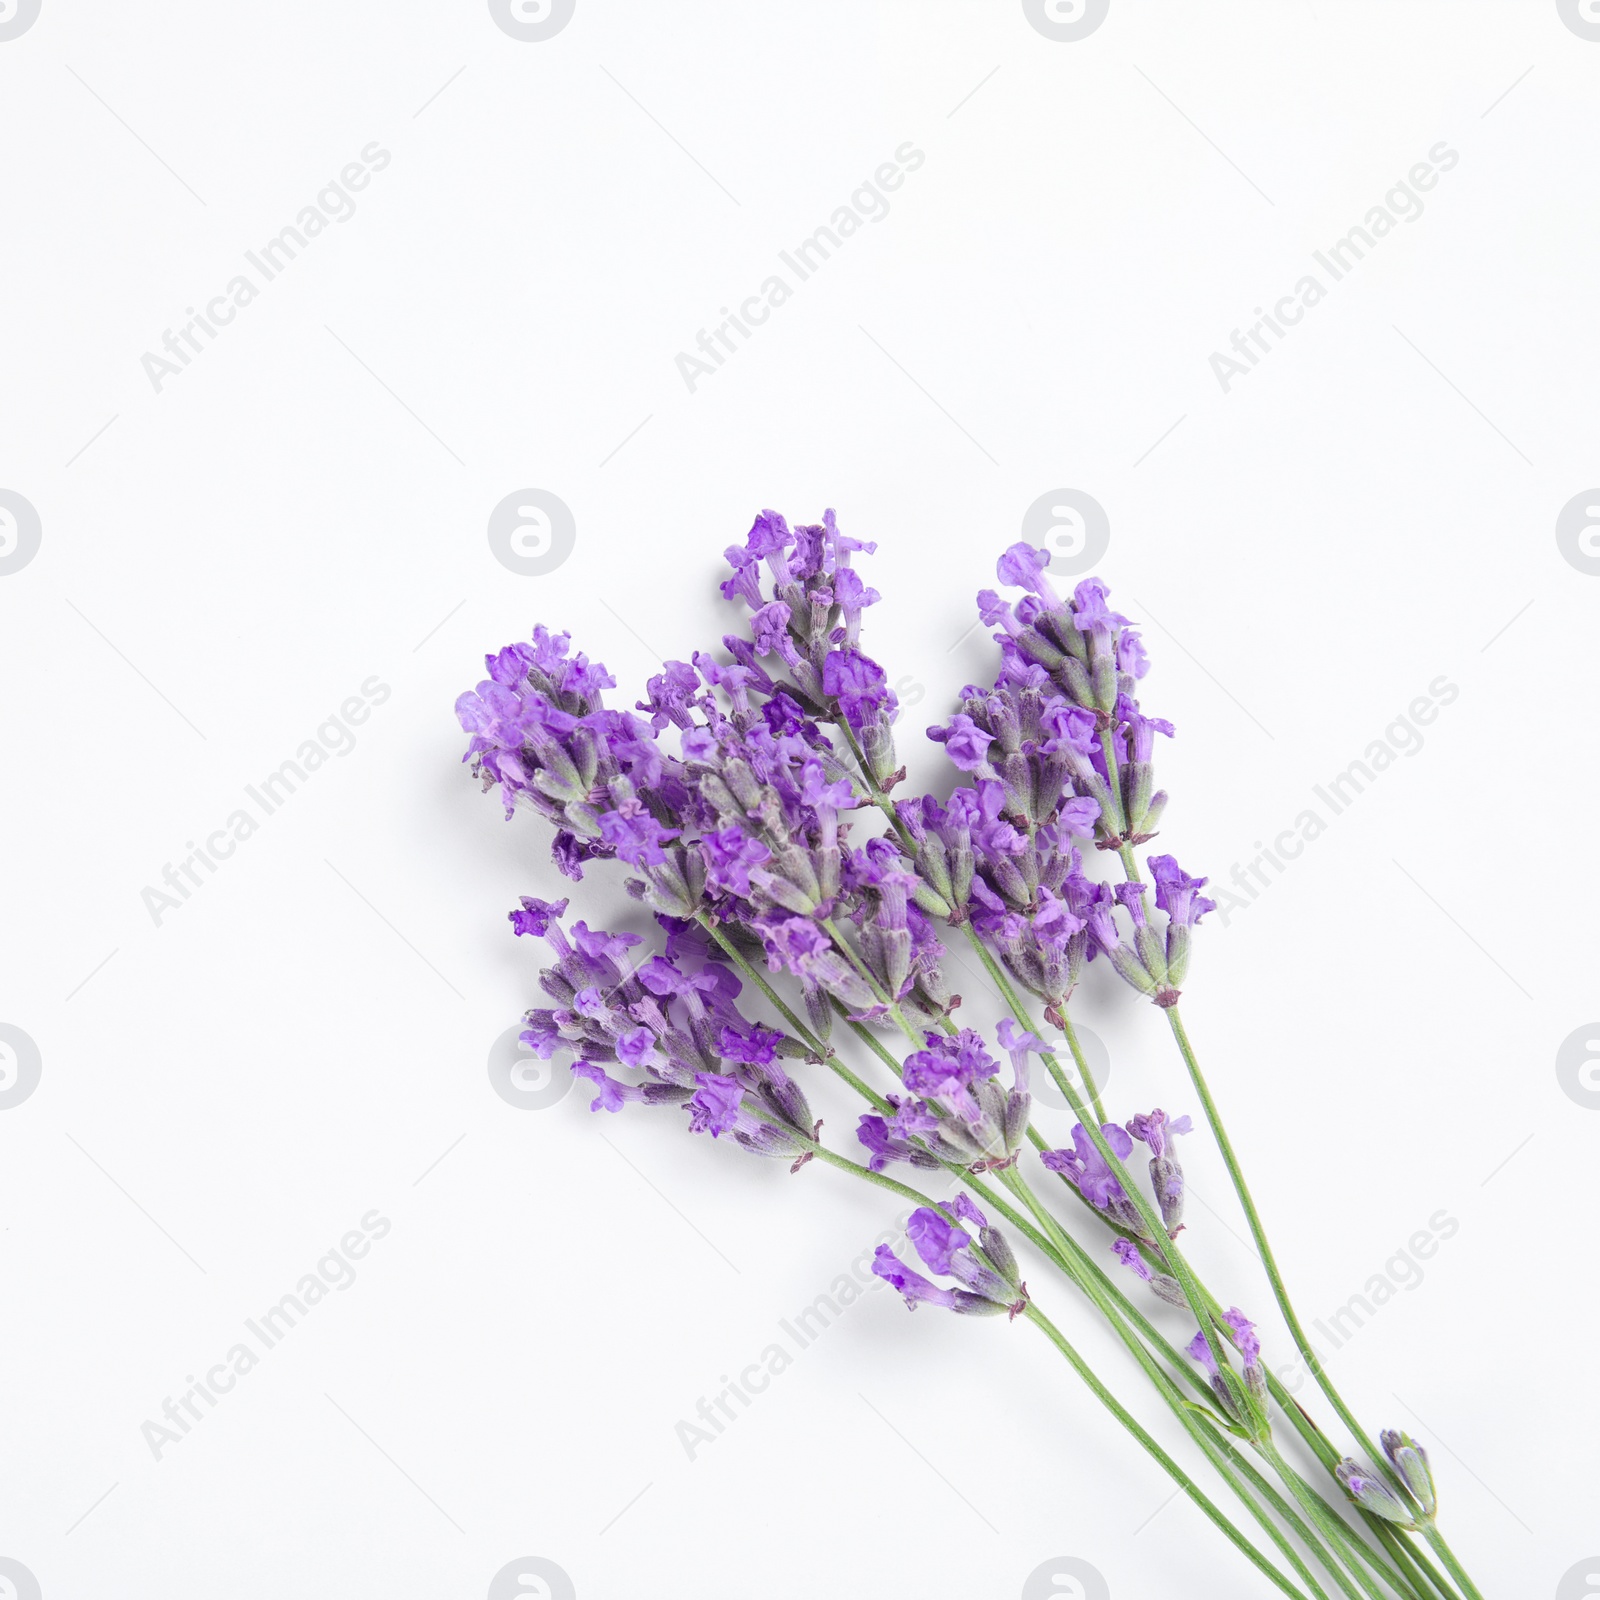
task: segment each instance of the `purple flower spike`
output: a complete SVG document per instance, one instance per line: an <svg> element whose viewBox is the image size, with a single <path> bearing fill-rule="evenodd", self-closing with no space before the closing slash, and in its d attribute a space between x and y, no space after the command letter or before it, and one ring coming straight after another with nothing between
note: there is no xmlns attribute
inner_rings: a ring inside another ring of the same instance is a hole
<svg viewBox="0 0 1600 1600"><path fill-rule="evenodd" d="M938 1212L928 1207L922 1207L913 1212L907 1223L907 1237L925 1264L931 1271L945 1275L952 1274L952 1257L956 1251L970 1248L971 1240L963 1230L954 1226Z"/></svg>
<svg viewBox="0 0 1600 1600"><path fill-rule="evenodd" d="M1075 589L1073 599L1075 625L1078 631L1108 638L1120 627L1126 625L1129 619L1109 609L1106 604L1108 588L1100 578L1092 577L1081 581Z"/></svg>
<svg viewBox="0 0 1600 1600"><path fill-rule="evenodd" d="M918 1303L926 1302L950 1309L956 1306L955 1292L938 1286L912 1269L905 1266L887 1245L880 1245L875 1252L872 1268L873 1273L887 1282L902 1294L908 1307L914 1310Z"/></svg>
<svg viewBox="0 0 1600 1600"><path fill-rule="evenodd" d="M1197 1332L1185 1348L1185 1353L1203 1367L1212 1379L1216 1379L1219 1375L1217 1362L1203 1331Z"/></svg>
<svg viewBox="0 0 1600 1600"><path fill-rule="evenodd" d="M977 726L971 717L959 713L954 715L948 727L930 727L927 731L928 737L935 742L944 744L947 755L953 765L963 772L980 773L988 771L988 752L994 741L993 737Z"/></svg>
<svg viewBox="0 0 1600 1600"><path fill-rule="evenodd" d="M1171 1138L1192 1132L1192 1119L1186 1115L1174 1119L1158 1107L1150 1113L1136 1115L1127 1123L1127 1130L1134 1138L1147 1145L1155 1159L1168 1155Z"/></svg>
<svg viewBox="0 0 1600 1600"><path fill-rule="evenodd" d="M999 581L1007 586L1024 588L1039 596L1053 607L1060 607L1059 597L1043 573L1051 563L1051 554L1047 549L1031 547L1024 543L1018 543L1009 547L998 561L996 570Z"/></svg>
<svg viewBox="0 0 1600 1600"><path fill-rule="evenodd" d="M1233 1330L1240 1355L1247 1367L1258 1365L1262 1348L1254 1324L1235 1306L1225 1313L1222 1320Z"/></svg>
<svg viewBox="0 0 1600 1600"><path fill-rule="evenodd" d="M1194 878L1184 873L1172 855L1150 856L1148 864L1156 885L1156 904L1178 926L1193 926L1204 914L1217 908L1214 901L1198 895L1197 891L1210 881L1206 877Z"/></svg>
<svg viewBox="0 0 1600 1600"><path fill-rule="evenodd" d="M713 1073L699 1072L693 1077L697 1088L688 1103L691 1133L709 1132L713 1138L734 1128L738 1123L743 1091L738 1079Z"/></svg>
<svg viewBox="0 0 1600 1600"><path fill-rule="evenodd" d="M1119 1238L1113 1243L1112 1248L1120 1263L1131 1270L1141 1281L1151 1282L1155 1275L1147 1265L1134 1242L1125 1238Z"/></svg>
<svg viewBox="0 0 1600 1600"><path fill-rule="evenodd" d="M508 914L516 935L545 936L552 924L558 922L568 908L569 902L566 898L556 902L550 902L535 898L522 897L522 909Z"/></svg>
<svg viewBox="0 0 1600 1600"><path fill-rule="evenodd" d="M896 699L888 688L885 674L878 664L857 650L848 649L829 653L824 664L822 688L827 696L838 701L843 716L852 729L859 733L882 711L893 711Z"/></svg>

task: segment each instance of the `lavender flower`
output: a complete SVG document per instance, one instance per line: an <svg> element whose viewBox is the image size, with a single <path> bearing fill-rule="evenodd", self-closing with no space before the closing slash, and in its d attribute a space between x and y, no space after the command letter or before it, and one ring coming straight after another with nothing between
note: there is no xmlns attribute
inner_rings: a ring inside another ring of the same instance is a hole
<svg viewBox="0 0 1600 1600"><path fill-rule="evenodd" d="M1138 1114L1127 1123L1127 1131L1136 1139L1147 1145L1151 1152L1149 1167L1151 1182L1169 1237L1174 1238L1183 1227L1184 1179L1182 1167L1170 1153L1172 1138L1192 1131L1192 1121L1187 1115L1172 1120L1158 1108L1147 1114Z"/></svg>
<svg viewBox="0 0 1600 1600"><path fill-rule="evenodd" d="M1156 1274L1145 1261L1137 1244L1131 1239L1122 1236L1113 1242L1112 1249L1118 1260L1142 1281L1148 1284L1156 1295L1169 1304L1186 1307L1187 1303L1180 1284L1168 1274Z"/></svg>
<svg viewBox="0 0 1600 1600"><path fill-rule="evenodd" d="M872 1270L899 1290L913 1310L918 1302L934 1303L966 1315L989 1315L1007 1312L1013 1318L1026 1308L1026 1290L975 1258L970 1235L939 1212L926 1206L915 1210L907 1223L907 1236L925 1265L935 1274L953 1277L963 1288L955 1290L942 1289L903 1265L888 1246L877 1247ZM1014 1276L1015 1264L1008 1247L969 1201L966 1215L975 1220L992 1243L997 1240L1005 1262Z"/></svg>
<svg viewBox="0 0 1600 1600"><path fill-rule="evenodd" d="M1411 1512L1378 1475L1370 1472L1353 1458L1344 1457L1335 1469L1337 1478L1357 1504L1370 1513L1405 1528L1415 1528L1417 1524Z"/></svg>
<svg viewBox="0 0 1600 1600"><path fill-rule="evenodd" d="M1148 1238L1148 1231L1139 1212L1082 1124L1078 1123L1072 1129L1073 1149L1043 1150L1040 1157L1042 1165L1066 1179L1091 1206L1105 1214L1114 1225L1139 1238ZM1120 1162L1132 1152L1132 1141L1125 1129L1115 1123L1105 1123L1101 1129L1104 1139Z"/></svg>

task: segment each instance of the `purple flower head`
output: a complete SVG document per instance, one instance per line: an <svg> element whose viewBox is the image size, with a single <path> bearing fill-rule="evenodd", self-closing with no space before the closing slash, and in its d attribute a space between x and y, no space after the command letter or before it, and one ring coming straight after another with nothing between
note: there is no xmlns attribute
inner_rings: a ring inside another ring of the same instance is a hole
<svg viewBox="0 0 1600 1600"><path fill-rule="evenodd" d="M1198 1332L1185 1347L1185 1353L1203 1367L1213 1380L1218 1377L1218 1366L1215 1355L1211 1349L1204 1332Z"/></svg>
<svg viewBox="0 0 1600 1600"><path fill-rule="evenodd" d="M879 1245L875 1253L872 1268L873 1273L884 1280L902 1294L909 1308L914 1309L918 1303L930 1303L952 1310L956 1304L954 1291L937 1286L917 1272L905 1266L887 1245Z"/></svg>
<svg viewBox="0 0 1600 1600"><path fill-rule="evenodd" d="M848 778L842 777L831 785L827 782L825 770L820 761L809 759L802 765L800 792L802 802L812 807L823 806L836 810L854 809L857 804L857 795Z"/></svg>
<svg viewBox="0 0 1600 1600"><path fill-rule="evenodd" d="M628 949L643 942L638 935L590 929L583 920L574 924L572 932L573 940L578 949L591 963L611 962L618 971L626 969Z"/></svg>
<svg viewBox="0 0 1600 1600"><path fill-rule="evenodd" d="M1171 855L1149 857L1148 864L1156 885L1156 903L1175 925L1193 926L1208 912L1216 909L1216 902L1197 893L1210 881L1207 877L1194 878L1184 873Z"/></svg>
<svg viewBox="0 0 1600 1600"><path fill-rule="evenodd" d="M1024 543L1018 543L1009 547L998 560L996 570L999 581L1007 586L1022 587L1039 596L1053 607L1060 606L1059 597L1043 573L1051 563L1051 554L1047 549L1031 547Z"/></svg>
<svg viewBox="0 0 1600 1600"><path fill-rule="evenodd" d="M787 970L798 976L805 976L807 963L824 955L832 946L826 934L807 918L791 917L765 924L761 927L771 970Z"/></svg>
<svg viewBox="0 0 1600 1600"><path fill-rule="evenodd" d="M1123 882L1116 885L1113 891L1118 904L1128 911L1136 927L1141 929L1147 925L1144 897L1148 887L1143 883Z"/></svg>
<svg viewBox="0 0 1600 1600"><path fill-rule="evenodd" d="M688 1102L690 1117L689 1127L691 1132L709 1132L714 1139L738 1124L743 1090L737 1078L699 1071L695 1075L696 1090Z"/></svg>
<svg viewBox="0 0 1600 1600"><path fill-rule="evenodd" d="M1098 751L1097 723L1093 713L1069 703L1060 697L1053 697L1040 711L1040 723L1049 740L1042 747L1047 754L1070 752L1082 757L1089 757Z"/></svg>
<svg viewBox="0 0 1600 1600"><path fill-rule="evenodd" d="M996 591L986 589L979 592L976 598L980 621L986 627L1001 626L1010 634L1014 627L1011 604L999 596Z"/></svg>
<svg viewBox="0 0 1600 1600"><path fill-rule="evenodd" d="M1074 1149L1041 1152L1042 1163L1074 1184L1090 1203L1102 1210L1126 1198L1121 1185L1082 1124L1078 1122L1073 1129ZM1132 1150L1132 1140L1120 1125L1109 1123L1102 1125L1101 1133L1118 1160L1125 1160Z"/></svg>
<svg viewBox="0 0 1600 1600"><path fill-rule="evenodd" d="M1240 1355L1247 1367L1259 1365L1261 1346L1254 1324L1235 1306L1225 1313L1222 1319L1234 1333Z"/></svg>
<svg viewBox="0 0 1600 1600"><path fill-rule="evenodd" d="M989 1227L988 1220L963 1189L955 1197L950 1203L950 1208L960 1220L983 1231Z"/></svg>
<svg viewBox="0 0 1600 1600"><path fill-rule="evenodd" d="M636 709L651 711L653 725L658 731L670 723L684 729L690 726L690 704L699 691L700 680L692 665L679 661L664 662L663 672L647 680L648 701L637 703Z"/></svg>
<svg viewBox="0 0 1600 1600"><path fill-rule="evenodd" d="M959 770L974 773L986 772L988 767L987 752L995 740L966 714L956 713L947 727L929 727L926 733L930 740L944 744L948 758Z"/></svg>
<svg viewBox="0 0 1600 1600"><path fill-rule="evenodd" d="M1009 1053L1013 1074L1013 1082L1018 1090L1025 1092L1029 1089L1030 1067L1028 1059L1030 1054L1045 1055L1049 1049L1043 1040L1031 1032L1022 1029L1008 1017L999 1022L996 1031L1001 1047Z"/></svg>
<svg viewBox="0 0 1600 1600"><path fill-rule="evenodd" d="M952 1257L955 1252L969 1247L972 1241L963 1230L954 1226L938 1212L928 1207L922 1207L913 1212L907 1223L907 1236L926 1266L934 1272L950 1276L952 1269Z"/></svg>
<svg viewBox="0 0 1600 1600"><path fill-rule="evenodd" d="M532 636L532 666L554 682L561 684L568 664L565 660L571 639L569 631L553 635L544 624L535 626Z"/></svg>
<svg viewBox="0 0 1600 1600"><path fill-rule="evenodd" d="M1149 670L1149 659L1138 632L1130 628L1125 628L1119 637L1117 648L1117 665L1119 672L1132 676L1135 680L1142 679Z"/></svg>
<svg viewBox="0 0 1600 1600"><path fill-rule="evenodd" d="M622 1083L610 1077L602 1067L586 1061L576 1061L571 1064L572 1075L593 1081L599 1092L590 1107L592 1112L605 1111L613 1113L620 1112L624 1104L631 1099L642 1099L642 1090Z"/></svg>
<svg viewBox="0 0 1600 1600"><path fill-rule="evenodd" d="M553 923L557 923L567 910L569 903L567 899L551 902L535 898L521 897L522 910L510 912L509 917L515 934L545 936Z"/></svg>
<svg viewBox="0 0 1600 1600"><path fill-rule="evenodd" d="M1075 589L1073 598L1074 622L1079 632L1092 633L1104 637L1110 637L1117 628L1127 625L1128 619L1106 607L1107 586L1096 576L1081 581Z"/></svg>
<svg viewBox="0 0 1600 1600"><path fill-rule="evenodd" d="M491 679L497 683L509 687L518 685L526 680L529 668L534 663L534 651L530 645L518 642L507 646L495 655L485 656L486 668Z"/></svg>
<svg viewBox="0 0 1600 1600"><path fill-rule="evenodd" d="M848 613L856 613L878 602L881 597L876 590L864 585L859 575L850 567L842 567L835 571L832 584L835 601Z"/></svg>
<svg viewBox="0 0 1600 1600"><path fill-rule="evenodd" d="M751 892L749 871L771 859L771 851L763 842L748 835L735 824L721 831L706 834L700 842L708 870L708 882L712 886L747 898Z"/></svg>
<svg viewBox="0 0 1600 1600"><path fill-rule="evenodd" d="M783 653L783 647L788 641L788 625L791 615L791 608L785 602L775 601L755 611L750 618L751 633L758 655L765 656Z"/></svg>
<svg viewBox="0 0 1600 1600"><path fill-rule="evenodd" d="M762 705L762 715L770 732L776 737L799 733L806 725L805 713L799 703L787 692L779 690Z"/></svg>
<svg viewBox="0 0 1600 1600"><path fill-rule="evenodd" d="M727 1025L723 1026L718 1037L717 1050L721 1059L751 1066L770 1066L776 1058L776 1047L784 1038L784 1034L753 1023L744 1029Z"/></svg>
<svg viewBox="0 0 1600 1600"><path fill-rule="evenodd" d="M1112 1249L1121 1264L1133 1271L1140 1280L1146 1282L1152 1281L1154 1274L1143 1258L1137 1246L1131 1239L1119 1238L1112 1244Z"/></svg>
<svg viewBox="0 0 1600 1600"><path fill-rule="evenodd" d="M648 1028L636 1027L618 1036L615 1045L616 1054L619 1062L636 1069L644 1069L658 1064L663 1059L656 1049L656 1037Z"/></svg>
<svg viewBox="0 0 1600 1600"><path fill-rule="evenodd" d="M747 536L746 549L757 558L779 556L794 543L794 538L784 517L773 510L764 510L756 518Z"/></svg>
<svg viewBox="0 0 1600 1600"><path fill-rule="evenodd" d="M663 864L667 858L660 845L678 837L678 831L664 828L636 797L628 797L615 810L601 814L598 820L602 837L614 850L618 858L632 865L641 867Z"/></svg>
<svg viewBox="0 0 1600 1600"><path fill-rule="evenodd" d="M823 668L823 691L829 698L837 700L841 711L851 728L859 732L882 711L892 711L896 703L882 668L870 658L852 647L831 652L826 658Z"/></svg>
<svg viewBox="0 0 1600 1600"><path fill-rule="evenodd" d="M1172 1119L1158 1107L1150 1113L1136 1115L1127 1123L1127 1130L1134 1138L1147 1145L1153 1158L1160 1158L1167 1155L1173 1137L1192 1132L1192 1119L1187 1115Z"/></svg>

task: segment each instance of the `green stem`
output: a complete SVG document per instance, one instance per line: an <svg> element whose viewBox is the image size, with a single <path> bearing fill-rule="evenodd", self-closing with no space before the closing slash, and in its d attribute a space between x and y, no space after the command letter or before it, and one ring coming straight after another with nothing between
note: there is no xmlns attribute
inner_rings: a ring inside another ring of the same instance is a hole
<svg viewBox="0 0 1600 1600"><path fill-rule="evenodd" d="M1229 1460L1203 1417L1199 1417L1135 1336L1109 1308L1087 1279L1077 1283L1110 1323L1182 1425L1305 1582L1324 1600L1328 1597L1279 1528L1246 1491L1244 1472ZM1030 1209L1061 1249L1071 1243L1060 1224L1013 1167L1004 1174L1004 1182ZM1323 1563L1336 1572L1330 1554L1302 1523L1296 1528Z"/></svg>
<svg viewBox="0 0 1600 1600"><path fill-rule="evenodd" d="M1326 1398L1352 1435L1407 1505L1413 1503L1408 1490L1392 1469L1375 1441L1371 1439L1326 1373L1294 1309L1263 1224L1217 1106L1189 1040L1177 1004L1166 1009L1166 1017L1233 1184L1280 1311L1295 1344Z"/></svg>
<svg viewBox="0 0 1600 1600"><path fill-rule="evenodd" d="M1422 1534L1461 1589L1467 1600L1483 1600L1481 1593L1466 1572L1431 1519L1423 1519Z"/></svg>
<svg viewBox="0 0 1600 1600"><path fill-rule="evenodd" d="M1030 1300L1024 1315L1044 1332L1101 1401L1145 1447L1203 1514L1284 1594L1305 1600L1309 1597L1277 1570L1213 1503L1147 1431L1119 1403L1050 1320ZM1284 1540L1285 1549L1305 1577L1309 1578L1301 1561ZM1326 1593L1311 1580L1311 1587L1318 1600L1326 1600Z"/></svg>
<svg viewBox="0 0 1600 1600"><path fill-rule="evenodd" d="M1031 1030L1033 1021L1007 976L969 925L967 932L975 950L1020 1025ZM1192 1295L1186 1285L1186 1296L1202 1328L1206 1330L1214 1352L1220 1358L1217 1342L1224 1326L1221 1306L1197 1278L1191 1278ZM1086 1083L1092 1085L1083 1053L1068 1019L1063 1014L1064 1032L1078 1068ZM1047 1056L1044 1061L1052 1076L1087 1125L1087 1120L1066 1079L1053 1057ZM1290 1414L1301 1431L1318 1440L1322 1437L1296 1406ZM1331 1458L1323 1458L1330 1469L1338 1460L1338 1454L1325 1445ZM1126 1191L1138 1195L1126 1174L1119 1173ZM1170 1265L1177 1252L1169 1248L1163 1254ZM1030 1127L1029 1132L1037 1146L1042 1146L1043 1142ZM1362 1546L1363 1553L1369 1560L1373 1559L1371 1552ZM1115 1162L1108 1148L1101 1153ZM1318 1504L1326 1510L1326 1503L1319 1499ZM1396 1578L1386 1573L1387 1577L1392 1584ZM1141 1214L1147 1215L1146 1208L1141 1207ZM1196 1296L1200 1297L1202 1304L1197 1304Z"/></svg>

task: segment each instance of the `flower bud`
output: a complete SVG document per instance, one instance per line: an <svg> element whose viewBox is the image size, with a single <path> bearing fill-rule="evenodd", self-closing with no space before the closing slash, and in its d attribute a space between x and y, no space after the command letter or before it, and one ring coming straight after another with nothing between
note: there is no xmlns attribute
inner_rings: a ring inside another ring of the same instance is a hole
<svg viewBox="0 0 1600 1600"><path fill-rule="evenodd" d="M1336 1476L1359 1506L1369 1512L1403 1527L1414 1528L1416 1524L1410 1512L1379 1477L1370 1473L1352 1458L1345 1457L1335 1469Z"/></svg>
<svg viewBox="0 0 1600 1600"><path fill-rule="evenodd" d="M1426 1451L1405 1433L1386 1429L1379 1437L1385 1453L1406 1485L1421 1507L1425 1516L1432 1517L1437 1509L1436 1492Z"/></svg>

